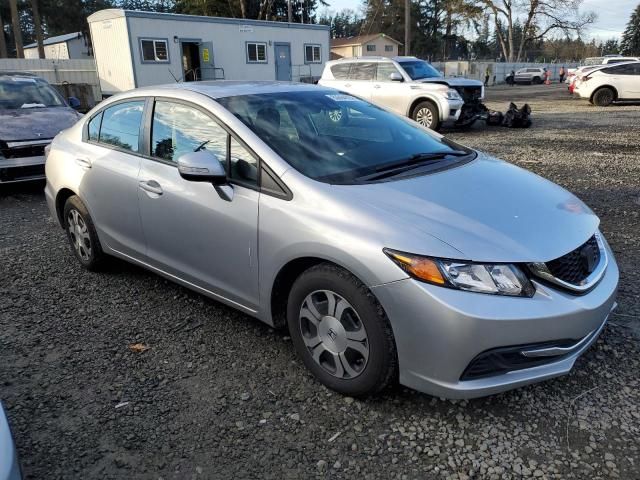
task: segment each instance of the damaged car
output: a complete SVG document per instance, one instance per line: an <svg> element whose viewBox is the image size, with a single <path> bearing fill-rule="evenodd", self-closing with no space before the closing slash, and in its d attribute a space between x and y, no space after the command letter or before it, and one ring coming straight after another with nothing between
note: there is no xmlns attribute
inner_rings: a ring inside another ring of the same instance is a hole
<svg viewBox="0 0 640 480"><path fill-rule="evenodd" d="M0 72L0 184L44 179L45 148L59 132L73 125L82 116L75 109L80 107L80 101L74 97L70 97L68 102L44 79L28 73Z"/></svg>
<svg viewBox="0 0 640 480"><path fill-rule="evenodd" d="M400 56L391 58L377 57L350 58L327 62L321 78L318 83L323 86L332 87L375 103L407 117L428 128L436 130L444 126L469 127L487 113L483 104L484 88L482 82L463 78L446 78L428 62L411 56ZM335 112L335 119L339 121L348 114L348 111Z"/></svg>

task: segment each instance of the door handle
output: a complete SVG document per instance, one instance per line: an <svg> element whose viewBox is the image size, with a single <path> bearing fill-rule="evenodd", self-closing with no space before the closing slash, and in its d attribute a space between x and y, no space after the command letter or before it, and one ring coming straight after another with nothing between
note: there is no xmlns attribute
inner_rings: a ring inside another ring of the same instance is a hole
<svg viewBox="0 0 640 480"><path fill-rule="evenodd" d="M378 89L382 87L378 84L377 84L373 86L375 87L374 88Z"/></svg>
<svg viewBox="0 0 640 480"><path fill-rule="evenodd" d="M83 168L88 169L92 167L92 164L90 160L85 158L76 158L75 161L76 164Z"/></svg>
<svg viewBox="0 0 640 480"><path fill-rule="evenodd" d="M348 83L343 86L347 87L351 87L351 85L352 84Z"/></svg>
<svg viewBox="0 0 640 480"><path fill-rule="evenodd" d="M153 180L150 180L146 181L140 181L139 184L140 188L148 192L153 193L158 195L162 195L163 191L160 185L157 181Z"/></svg>

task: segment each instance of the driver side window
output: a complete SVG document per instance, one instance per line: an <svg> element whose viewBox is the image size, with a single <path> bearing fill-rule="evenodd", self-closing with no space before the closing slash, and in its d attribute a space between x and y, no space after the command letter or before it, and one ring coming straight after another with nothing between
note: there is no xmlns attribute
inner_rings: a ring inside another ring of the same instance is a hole
<svg viewBox="0 0 640 480"><path fill-rule="evenodd" d="M227 132L216 122L210 117L198 109L183 104L168 101L158 100L155 104L153 116L151 139L151 156L176 164L179 157L187 153L202 150L207 150L216 156L222 164L226 166L227 152Z"/></svg>
<svg viewBox="0 0 640 480"><path fill-rule="evenodd" d="M258 160L247 149L210 116L198 109L181 103L161 100L157 100L154 109L151 136L151 148L150 152L153 157L176 164L180 156L195 151L207 151L213 154L220 161L227 172L228 178L248 186L258 186Z"/></svg>

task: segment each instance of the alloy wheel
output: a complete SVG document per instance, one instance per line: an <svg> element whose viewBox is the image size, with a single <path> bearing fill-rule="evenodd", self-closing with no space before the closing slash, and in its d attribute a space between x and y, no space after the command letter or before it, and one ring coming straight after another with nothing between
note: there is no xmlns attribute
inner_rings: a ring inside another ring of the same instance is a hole
<svg viewBox="0 0 640 480"><path fill-rule="evenodd" d="M426 127L431 127L433 120L433 115L432 111L428 108L424 107L419 109L416 113L416 122Z"/></svg>
<svg viewBox="0 0 640 480"><path fill-rule="evenodd" d="M67 221L68 226L67 226L73 247L80 258L84 261L88 261L91 257L92 252L90 235L87 225L80 213L75 209L71 209L68 214Z"/></svg>
<svg viewBox="0 0 640 480"><path fill-rule="evenodd" d="M356 377L364 371L369 357L369 343L365 327L353 306L348 301L338 294L329 290L318 290L309 294L302 303L299 315L299 325L303 340L313 360L326 371L333 376L342 379L351 379Z"/></svg>

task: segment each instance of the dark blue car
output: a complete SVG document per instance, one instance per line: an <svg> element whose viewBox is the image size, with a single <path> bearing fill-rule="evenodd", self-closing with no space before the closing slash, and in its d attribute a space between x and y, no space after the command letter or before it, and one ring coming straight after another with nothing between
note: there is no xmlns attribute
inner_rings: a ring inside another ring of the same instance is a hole
<svg viewBox="0 0 640 480"><path fill-rule="evenodd" d="M42 179L44 178L44 149L58 133L74 124L82 116L75 110L81 103L75 98L70 98L69 103L46 81L36 76L25 73L0 73L0 184Z"/></svg>

